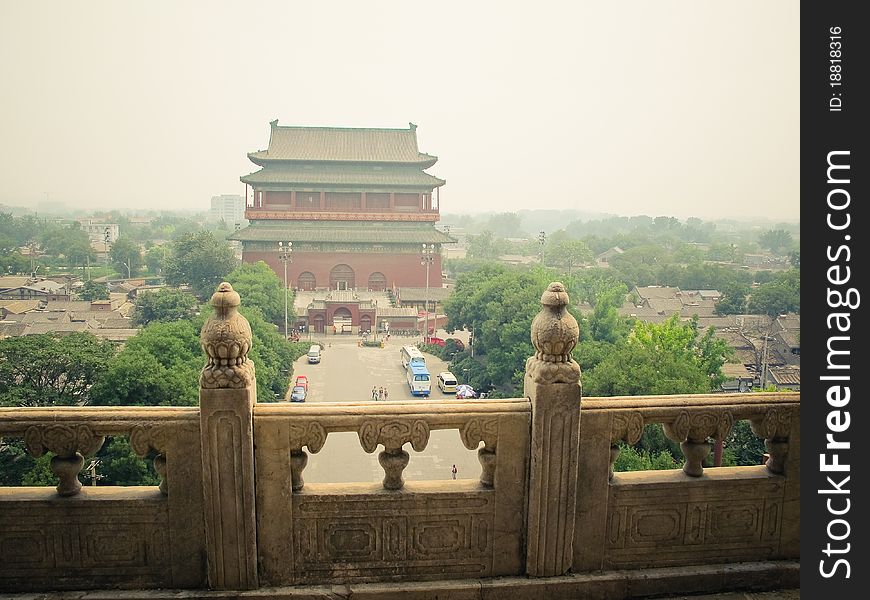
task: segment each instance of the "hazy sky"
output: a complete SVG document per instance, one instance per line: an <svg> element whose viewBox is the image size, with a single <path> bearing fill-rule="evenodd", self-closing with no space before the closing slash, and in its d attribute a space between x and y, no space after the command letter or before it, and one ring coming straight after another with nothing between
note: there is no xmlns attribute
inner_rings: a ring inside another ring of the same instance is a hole
<svg viewBox="0 0 870 600"><path fill-rule="evenodd" d="M270 119L285 125L403 127L416 122L421 150L441 157L429 172L448 181L441 192L442 212L512 211L524 208L566 208L622 214L799 219L799 3L792 0L534 2L245 2L125 1L49 2L0 2L0 203L35 206L46 200L80 208L206 209L211 195L245 193L239 177L256 169L245 153L267 147Z"/></svg>

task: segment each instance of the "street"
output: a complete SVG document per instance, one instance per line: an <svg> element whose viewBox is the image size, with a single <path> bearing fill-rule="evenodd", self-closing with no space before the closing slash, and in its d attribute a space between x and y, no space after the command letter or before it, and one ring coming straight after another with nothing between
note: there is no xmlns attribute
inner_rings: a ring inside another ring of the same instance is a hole
<svg viewBox="0 0 870 600"><path fill-rule="evenodd" d="M389 400L411 400L423 402L454 398L453 394L442 394L435 382L438 373L447 370L447 363L427 353L426 360L432 379L432 391L428 400L412 396L406 382L399 352L402 345L411 344L421 338L391 337L384 348L370 347L357 347L357 336L330 336L321 336L322 356L320 364L308 364L306 355L301 357L294 363L294 376L305 375L309 380L308 402L339 402L372 401L372 387L385 386ZM385 474L377 459L381 446L370 455L362 449L356 432L329 433L326 444L318 454L311 455L303 475L306 482L316 483L380 482ZM462 444L457 430L444 431L432 431L426 449L420 453L413 451L407 443L404 449L410 453L410 461L403 473L405 480L451 480L453 464L457 466L457 479L478 479L481 472L476 450L469 451Z"/></svg>

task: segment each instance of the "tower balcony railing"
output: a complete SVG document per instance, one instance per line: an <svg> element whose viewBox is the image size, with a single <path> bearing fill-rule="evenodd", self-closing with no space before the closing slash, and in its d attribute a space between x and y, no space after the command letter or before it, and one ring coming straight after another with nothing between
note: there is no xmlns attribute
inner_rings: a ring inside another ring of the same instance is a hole
<svg viewBox="0 0 870 600"><path fill-rule="evenodd" d="M245 218L251 220L273 219L280 220L361 220L384 221L438 221L439 209L424 209L417 207L372 208L348 208L344 209L328 208L304 208L274 205L263 207L246 207Z"/></svg>
<svg viewBox="0 0 870 600"><path fill-rule="evenodd" d="M245 592L246 597L308 597L340 584L345 595L364 592L374 597L478 597L487 593L527 598L551 596L626 598L661 594L797 586L799 552L799 393L725 394L580 399L579 369L569 356L577 335L564 308L568 296L554 283L543 296L544 308L532 325L536 352L527 362L523 398L479 401L409 401L303 404L258 404L238 297L226 283L214 297L215 313L201 334L209 360L200 379L200 406L187 408L102 408L0 409L0 438L21 439L30 455L52 452L51 468L58 480L58 487L0 488L0 590L28 592L125 588L168 599L182 589ZM153 487L80 486L78 472L107 436L127 436L135 453L152 459L162 483ZM332 435L350 433L358 437L361 453L377 453L383 476L381 483L305 483L305 469ZM403 473L438 430L454 430L464 447L477 451L481 467L480 480L404 481ZM622 444L635 444L649 424L659 424L684 453L684 468L670 471L612 472ZM712 442L726 438L738 421L748 421L754 434L765 440L768 462L754 467L704 467Z"/></svg>

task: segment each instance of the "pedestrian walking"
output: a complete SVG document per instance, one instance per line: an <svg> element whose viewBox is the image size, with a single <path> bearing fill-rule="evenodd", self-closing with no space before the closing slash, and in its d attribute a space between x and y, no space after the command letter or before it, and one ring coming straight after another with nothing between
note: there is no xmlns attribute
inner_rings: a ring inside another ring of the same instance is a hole
<svg viewBox="0 0 870 600"><path fill-rule="evenodd" d="M380 400L384 400L384 389L383 387L379 387L378 392L378 399Z"/></svg>
<svg viewBox="0 0 870 600"><path fill-rule="evenodd" d="M388 391L386 387L385 387L383 391L383 400L386 401L388 400Z"/></svg>
<svg viewBox="0 0 870 600"><path fill-rule="evenodd" d="M376 387L377 386L373 386L371 395L372 399L372 400L377 401L378 399L378 391Z"/></svg>
<svg viewBox="0 0 870 600"><path fill-rule="evenodd" d="M454 479L454 481L457 477L457 468L455 464L454 464L452 468L452 479Z"/></svg>

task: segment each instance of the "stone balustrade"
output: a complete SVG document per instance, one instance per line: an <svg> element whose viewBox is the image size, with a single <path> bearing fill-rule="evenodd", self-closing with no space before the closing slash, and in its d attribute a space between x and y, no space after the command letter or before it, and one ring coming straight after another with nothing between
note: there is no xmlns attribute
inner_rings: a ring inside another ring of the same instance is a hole
<svg viewBox="0 0 870 600"><path fill-rule="evenodd" d="M236 310L239 296L225 283L215 296L216 314L203 329L203 346L209 358L202 376L199 408L102 408L0 409L0 438L22 439L32 456L51 451L58 488L0 488L0 590L25 591L114 588L151 589L273 590L279 586L403 584L415 580L409 598L468 589L469 598L488 585L511 597L584 594L605 598L796 583L799 533L799 393L695 395L581 399L579 366L570 359L578 328L564 309L568 296L558 283L547 289L531 335L537 351L526 365L525 398L483 401L436 401L299 404L256 404L256 385L249 359L250 329ZM82 487L77 477L85 458L97 451L106 436L128 436L137 454L151 457L162 479L159 487ZM317 484L304 482L305 467L337 431L357 434L362 452L377 454L384 473L382 483ZM466 448L477 451L483 470L479 481L404 481L403 472L435 430L456 430ZM633 445L652 423L659 423L685 454L684 468L668 471L612 472L621 442ZM747 420L770 452L766 466L704 468L711 441L726 438L735 422ZM371 595L394 593L399 588L369 588Z"/></svg>

